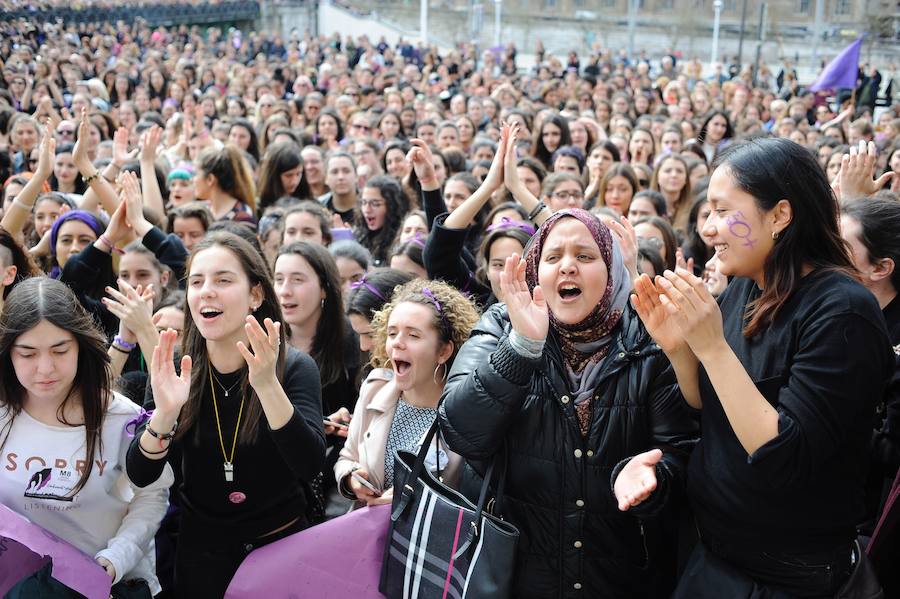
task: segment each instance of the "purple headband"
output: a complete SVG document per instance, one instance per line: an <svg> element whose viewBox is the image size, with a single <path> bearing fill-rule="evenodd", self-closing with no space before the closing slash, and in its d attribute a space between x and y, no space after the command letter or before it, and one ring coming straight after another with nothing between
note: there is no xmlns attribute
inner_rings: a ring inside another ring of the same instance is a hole
<svg viewBox="0 0 900 599"><path fill-rule="evenodd" d="M435 308L440 318L444 332L450 328L441 304L434 293L427 287L423 287L421 293L429 299Z"/></svg>
<svg viewBox="0 0 900 599"><path fill-rule="evenodd" d="M531 235L535 235L536 229L531 224L511 219L507 217L501 217L501 222L489 226L486 230L487 233L497 230L516 228L521 230Z"/></svg>
<svg viewBox="0 0 900 599"><path fill-rule="evenodd" d="M369 291L381 300L383 301L387 301L386 299L380 291L369 283L364 276L359 280L351 283L351 289L358 289L361 287L363 287Z"/></svg>

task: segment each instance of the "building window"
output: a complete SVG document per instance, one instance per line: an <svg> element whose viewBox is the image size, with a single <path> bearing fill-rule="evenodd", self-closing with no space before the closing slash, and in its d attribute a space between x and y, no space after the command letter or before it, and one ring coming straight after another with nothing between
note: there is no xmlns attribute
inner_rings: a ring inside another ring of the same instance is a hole
<svg viewBox="0 0 900 599"><path fill-rule="evenodd" d="M662 10L669 11L674 8L674 0L658 0L657 4L658 10Z"/></svg>
<svg viewBox="0 0 900 599"><path fill-rule="evenodd" d="M724 0L723 5L723 11L732 11L736 10L736 0Z"/></svg>
<svg viewBox="0 0 900 599"><path fill-rule="evenodd" d="M557 4L557 0L544 0L544 4L546 8L555 8Z"/></svg>
<svg viewBox="0 0 900 599"><path fill-rule="evenodd" d="M810 10L810 0L799 0L798 7L798 13L804 15L809 14Z"/></svg>
<svg viewBox="0 0 900 599"><path fill-rule="evenodd" d="M834 13L837 15L850 15L850 0L836 0Z"/></svg>

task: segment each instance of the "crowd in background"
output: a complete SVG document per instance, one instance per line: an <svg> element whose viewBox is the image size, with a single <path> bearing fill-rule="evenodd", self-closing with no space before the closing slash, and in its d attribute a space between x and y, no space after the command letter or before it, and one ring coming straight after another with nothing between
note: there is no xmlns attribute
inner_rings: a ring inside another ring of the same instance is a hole
<svg viewBox="0 0 900 599"><path fill-rule="evenodd" d="M805 89L788 60L779 68L720 65L708 76L699 60L674 51L633 60L613 47L555 57L538 44L534 67L518 68L516 47L476 54L470 45L443 52L402 41L395 46L363 36L317 38L183 26L151 29L139 23L3 23L0 39L0 273L6 307L1 323L0 457L42 423L82 423L89 455L102 445L136 492L116 494L81 516L94 530L80 530L73 517L37 510L36 520L98 559L116 581L143 577L153 595L222 596L231 575L211 582L209 572L233 573L249 551L356 506L391 501L393 449L412 449L437 417L450 445L437 447L437 466L454 482L477 474L467 462L485 458L507 430L502 422L483 430L461 424L465 396L500 394L498 379L461 380L490 356L509 355L494 375L509 385L542 350L508 299L539 283L537 270L517 272L519 257L535 268L559 222L582 221L606 264L609 285L583 337L551 304L550 331L561 339L558 360L570 370L556 382L581 387L571 420L590 439L589 395L612 345L582 347L617 334L640 349L650 339L626 306L635 279L651 280L676 271L701 279L713 298L724 294L735 271L721 268L712 228L720 198L707 197L715 167L723 160L736 170L743 144L784 138L814 162L799 164L792 193L810 193L800 181L825 180L822 202L841 201L839 219L856 275L884 312L890 344L899 356L900 198L900 104L876 67L861 66L857 88L816 94ZM602 441L620 460L652 447L666 446L656 479L676 488L698 431L696 412L673 407L690 393L667 396L639 386L643 372L685 385L672 352L648 324L658 353L621 374L609 393L652 394L636 413L668 416L643 431L647 443ZM86 383L80 357L74 384L82 407L73 413L68 390L57 410L31 412L28 402L54 381L23 381L23 347L39 350L62 329L109 366L115 384ZM893 381L867 421L865 500L851 525L870 536L900 462L900 397ZM571 586L568 552L552 539L567 581L542 562L543 549L529 546L520 562L532 577L519 593L619 592L615 562ZM675 557L641 593L661 596L674 588ZM15 510L21 503L18 475L0 476L0 497ZM729 220L729 231L750 247L760 232L741 220ZM69 492L104 497L89 468ZM548 517L519 496L513 513L535 524ZM654 505L646 491L618 497L620 506ZM609 543L635 532L616 525L598 535ZM62 430L57 451L79 451ZM103 513L114 514L117 527L101 526ZM136 417L138 423L125 438L122 424Z"/></svg>

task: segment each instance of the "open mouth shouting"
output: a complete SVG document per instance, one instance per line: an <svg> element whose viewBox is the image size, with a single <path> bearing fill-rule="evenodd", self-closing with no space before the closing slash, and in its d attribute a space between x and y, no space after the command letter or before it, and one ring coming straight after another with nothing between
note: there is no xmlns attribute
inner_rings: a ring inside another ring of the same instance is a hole
<svg viewBox="0 0 900 599"><path fill-rule="evenodd" d="M213 322L222 315L222 311L216 308L210 307L202 307L200 310L200 314L203 321L208 323Z"/></svg>
<svg viewBox="0 0 900 599"><path fill-rule="evenodd" d="M578 300L582 294L582 288L573 282L561 282L556 289L562 303L571 303Z"/></svg>

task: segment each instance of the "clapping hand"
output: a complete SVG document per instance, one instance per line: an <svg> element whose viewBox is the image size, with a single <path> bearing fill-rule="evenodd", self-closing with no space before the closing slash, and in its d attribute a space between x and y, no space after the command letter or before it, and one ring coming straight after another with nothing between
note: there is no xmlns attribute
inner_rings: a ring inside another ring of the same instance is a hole
<svg viewBox="0 0 900 599"><path fill-rule="evenodd" d="M248 365L248 380L251 386L258 392L267 385L278 384L276 373L276 366L280 348L280 338L281 322L274 322L269 318L264 319L265 331L253 315L247 315L245 329L252 351L241 341L237 342L236 346Z"/></svg>
<svg viewBox="0 0 900 599"><path fill-rule="evenodd" d="M512 327L520 335L531 340L545 340L549 330L549 311L541 286L535 286L533 293L528 288L525 277L526 262L515 253L507 259L503 270L500 274L500 286L503 299L506 304Z"/></svg>
<svg viewBox="0 0 900 599"><path fill-rule="evenodd" d="M407 154L407 161L411 163L418 179L423 188L427 191L433 190L439 188L440 186L437 180L433 164L433 156L427 144L421 139L415 138L410 140L410 144L413 146Z"/></svg>

